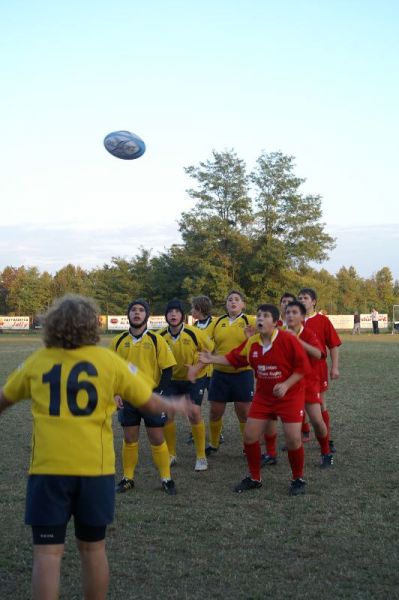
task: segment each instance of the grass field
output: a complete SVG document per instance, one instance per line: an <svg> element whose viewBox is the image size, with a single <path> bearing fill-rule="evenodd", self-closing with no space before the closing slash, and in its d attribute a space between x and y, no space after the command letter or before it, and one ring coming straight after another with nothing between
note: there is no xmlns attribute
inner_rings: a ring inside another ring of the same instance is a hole
<svg viewBox="0 0 399 600"><path fill-rule="evenodd" d="M151 462L148 443L143 436L134 491L118 497L115 523L109 529L108 550L111 572L110 599L193 599L214 600L234 598L252 600L301 598L323 600L392 600L399 597L398 509L399 399L397 376L399 357L399 337L365 335L355 338L343 335L341 379L333 384L328 396L334 437L338 450L333 471L319 471L318 447L312 442L306 446L307 496L294 498L287 496L290 474L286 456L281 452L278 465L263 472L264 488L241 495L234 494L231 487L246 474L245 462L241 453L238 427L229 409L224 428L226 441L212 461L208 472L195 474L193 448L185 443L189 427L181 420L178 425L178 464L173 470L179 494L169 498L160 489L156 471ZM23 402L3 414L0 420L1 460L0 469L0 598L26 599L30 598L31 541L30 532L23 524L26 473L29 457L31 420L28 402ZM4 383L6 374L40 343L37 337L0 336L0 384ZM69 527L62 576L62 599L69 600L80 598L79 564L72 531ZM115 421L117 457L119 472L121 430Z"/></svg>

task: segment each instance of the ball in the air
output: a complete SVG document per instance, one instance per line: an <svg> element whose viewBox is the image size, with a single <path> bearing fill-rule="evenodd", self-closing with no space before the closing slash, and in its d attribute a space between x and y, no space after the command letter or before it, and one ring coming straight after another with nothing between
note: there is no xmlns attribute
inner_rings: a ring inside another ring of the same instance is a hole
<svg viewBox="0 0 399 600"><path fill-rule="evenodd" d="M146 149L144 141L137 135L128 131L121 130L110 133L104 138L104 145L107 151L117 158L128 160L136 159L142 156Z"/></svg>

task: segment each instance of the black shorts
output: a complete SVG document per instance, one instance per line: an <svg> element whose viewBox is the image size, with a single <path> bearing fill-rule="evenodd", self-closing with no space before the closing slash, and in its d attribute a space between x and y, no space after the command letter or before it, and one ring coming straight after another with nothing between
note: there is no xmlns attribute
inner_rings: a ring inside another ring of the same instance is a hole
<svg viewBox="0 0 399 600"><path fill-rule="evenodd" d="M237 373L227 373L219 371L214 371L212 375L208 393L208 401L221 402L225 403L230 402L251 402L254 394L254 380L253 371L248 370Z"/></svg>
<svg viewBox="0 0 399 600"><path fill-rule="evenodd" d="M143 418L146 427L149 428L163 427L167 419L166 414L157 415L143 412L133 406L127 402L124 402L124 407L118 411L118 419L122 427L128 427L139 426Z"/></svg>
<svg viewBox="0 0 399 600"><path fill-rule="evenodd" d="M31 525L34 533L34 543L63 543L62 536L64 540L66 527L72 515L74 518L76 536L83 541L97 541L104 538L106 525L113 521L115 500L115 475L93 476L33 475L29 476L27 486L25 521L26 525ZM35 532L42 532L35 540Z"/></svg>
<svg viewBox="0 0 399 600"><path fill-rule="evenodd" d="M172 380L165 391L165 396L187 395L195 405L200 406L202 405L203 398L206 387L206 383L207 377L203 377L198 379L193 383L189 381L183 380Z"/></svg>

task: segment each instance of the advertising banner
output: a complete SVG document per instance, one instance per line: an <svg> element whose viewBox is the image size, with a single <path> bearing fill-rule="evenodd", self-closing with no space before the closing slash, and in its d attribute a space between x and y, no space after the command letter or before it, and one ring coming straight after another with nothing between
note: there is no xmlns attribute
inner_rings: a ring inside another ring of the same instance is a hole
<svg viewBox="0 0 399 600"><path fill-rule="evenodd" d="M29 316L25 317L26 316L0 316L0 329L7 330L29 330L29 325L30 321Z"/></svg>
<svg viewBox="0 0 399 600"><path fill-rule="evenodd" d="M129 323L128 319L126 315L112 315L108 316L107 325L107 329L113 331L125 331L129 329ZM167 324L164 316L151 316L148 321L148 329L160 329L166 326Z"/></svg>
<svg viewBox="0 0 399 600"><path fill-rule="evenodd" d="M343 330L347 329L348 330L352 330L354 325L354 319L353 315L328 315L328 317L335 328L336 329Z"/></svg>
<svg viewBox="0 0 399 600"><path fill-rule="evenodd" d="M372 324L371 315L369 314L361 314L360 317L361 329L372 329ZM386 314L379 314L379 320L378 318L379 328L388 328L388 315Z"/></svg>

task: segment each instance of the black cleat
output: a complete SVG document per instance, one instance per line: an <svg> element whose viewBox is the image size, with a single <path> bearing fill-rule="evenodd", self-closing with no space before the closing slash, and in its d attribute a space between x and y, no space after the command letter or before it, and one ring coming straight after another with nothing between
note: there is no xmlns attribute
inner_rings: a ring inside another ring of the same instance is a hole
<svg viewBox="0 0 399 600"><path fill-rule="evenodd" d="M210 445L208 445L205 450L206 457L208 457L214 454L218 451L218 448L216 448Z"/></svg>
<svg viewBox="0 0 399 600"><path fill-rule="evenodd" d="M166 494L171 495L176 495L177 492L175 484L173 480L169 479L170 480L163 480L162 483L162 489L164 490Z"/></svg>
<svg viewBox="0 0 399 600"><path fill-rule="evenodd" d="M190 445L194 444L194 439L192 433L190 433L186 441L186 443Z"/></svg>
<svg viewBox="0 0 399 600"><path fill-rule="evenodd" d="M134 488L134 481L135 480L124 477L125 478L122 478L120 482L116 485L115 490L118 493L124 493L128 491L129 490Z"/></svg>
<svg viewBox="0 0 399 600"><path fill-rule="evenodd" d="M290 489L289 494L293 496L295 496L305 494L305 489L306 483L303 479L299 478L296 479L291 481Z"/></svg>
<svg viewBox="0 0 399 600"><path fill-rule="evenodd" d="M222 444L226 441L225 440L223 434L222 433L220 434L219 443Z"/></svg>
<svg viewBox="0 0 399 600"><path fill-rule="evenodd" d="M260 488L261 486L262 488L262 482L257 480L252 480L249 476L245 478L233 488L236 493L242 493L242 492Z"/></svg>
<svg viewBox="0 0 399 600"><path fill-rule="evenodd" d="M333 440L330 440L329 442L330 452L332 453L336 453L337 451Z"/></svg>
<svg viewBox="0 0 399 600"><path fill-rule="evenodd" d="M330 468L332 467L334 463L332 454L324 454L326 455L322 455L320 466L321 469L325 469Z"/></svg>
<svg viewBox="0 0 399 600"><path fill-rule="evenodd" d="M267 454L262 454L261 457L261 467L268 466L273 466L277 464L277 457L275 456L271 456Z"/></svg>

